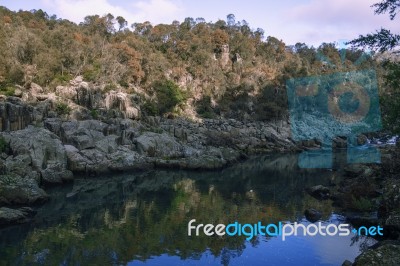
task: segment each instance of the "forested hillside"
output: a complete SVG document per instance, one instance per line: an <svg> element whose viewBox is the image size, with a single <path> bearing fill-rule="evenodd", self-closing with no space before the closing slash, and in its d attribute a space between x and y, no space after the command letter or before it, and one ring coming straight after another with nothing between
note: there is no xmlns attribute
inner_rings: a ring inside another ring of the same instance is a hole
<svg viewBox="0 0 400 266"><path fill-rule="evenodd" d="M201 18L187 18L182 22L174 21L170 24L153 25L149 22L129 24L124 18L110 14L103 16L87 16L82 23L78 24L49 15L41 10L13 12L1 6L0 11L0 84L1 94L8 96L18 96L25 90L29 90L37 84L42 87L45 93L58 93L57 87L69 85L71 80L79 76L102 95L112 91L127 94L132 106L137 109L140 115L180 115L192 118L212 118L219 117L243 119L272 120L286 114L287 105L285 83L288 78L323 74L360 68L368 68L374 65L374 61L368 57L359 67L354 64L361 54L359 50L349 50L344 61L334 44L322 44L317 49L298 42L295 46L289 46L261 29L254 29L244 20L238 21L233 14L228 15L226 21L207 22ZM61 99L56 108L69 113L68 102ZM92 116L97 116L99 110L92 106L84 106Z"/></svg>

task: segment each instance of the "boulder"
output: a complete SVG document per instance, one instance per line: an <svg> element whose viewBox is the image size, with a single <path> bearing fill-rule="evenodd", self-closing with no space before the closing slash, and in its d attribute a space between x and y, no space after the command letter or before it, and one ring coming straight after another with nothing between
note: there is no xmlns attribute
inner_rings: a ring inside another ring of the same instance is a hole
<svg viewBox="0 0 400 266"><path fill-rule="evenodd" d="M354 264L348 260L345 260L342 264L342 266L351 266Z"/></svg>
<svg viewBox="0 0 400 266"><path fill-rule="evenodd" d="M367 165L359 164L351 164L344 169L345 173L346 176L349 177L353 178L356 177L366 174L366 175L370 175L371 170Z"/></svg>
<svg viewBox="0 0 400 266"><path fill-rule="evenodd" d="M357 144L360 145L364 145L368 143L368 139L365 135L361 134L362 135L358 135L357 138Z"/></svg>
<svg viewBox="0 0 400 266"><path fill-rule="evenodd" d="M117 150L119 137L115 135L111 135L104 138L103 138L95 143L95 147L96 149L108 154L109 153L113 153Z"/></svg>
<svg viewBox="0 0 400 266"><path fill-rule="evenodd" d="M144 157L140 156L137 152L131 150L126 146L120 146L117 151L113 153L108 156L110 164L109 167L110 170L123 171L134 169L147 169L153 167L153 164L146 161Z"/></svg>
<svg viewBox="0 0 400 266"><path fill-rule="evenodd" d="M108 125L102 122L95 120L87 120L83 121L70 121L62 123L60 131L61 131L61 138L64 143L72 145L81 150L85 149L94 148L97 141L103 140L105 136L104 133Z"/></svg>
<svg viewBox="0 0 400 266"><path fill-rule="evenodd" d="M356 266L371 266L376 265L395 266L400 265L400 245L387 244L379 247L375 249L370 249L364 252L356 258L353 265Z"/></svg>
<svg viewBox="0 0 400 266"><path fill-rule="evenodd" d="M306 189L306 193L307 192L312 196L317 199L321 199L324 200L329 198L330 196L330 192L329 188L325 187L321 185L317 185Z"/></svg>
<svg viewBox="0 0 400 266"><path fill-rule="evenodd" d="M384 232L386 236L390 237L391 239L395 239L400 237L400 214L399 212L395 212L391 214L390 214L388 218L386 219L384 224L385 232Z"/></svg>
<svg viewBox="0 0 400 266"><path fill-rule="evenodd" d="M375 226L379 224L379 221L376 212L366 213L368 212L359 213L361 212L347 212L346 214L346 218L352 225L356 227L367 226Z"/></svg>
<svg viewBox="0 0 400 266"><path fill-rule="evenodd" d="M40 188L35 180L28 178L22 178L18 176L13 176L7 175L5 176L0 176L0 205L3 204L11 205L12 204L21 204L27 205L38 204L43 203L49 199L49 197L44 190Z"/></svg>
<svg viewBox="0 0 400 266"><path fill-rule="evenodd" d="M87 170L87 165L89 164L89 160L80 154L79 150L75 147L71 145L67 145L63 146L65 147L67 157L68 165L69 170L70 170L75 173L86 172Z"/></svg>
<svg viewBox="0 0 400 266"><path fill-rule="evenodd" d="M4 207L0 207L0 227L10 225L20 224L25 223L30 221L31 219L36 213L34 210L28 207L24 207L17 209L13 209Z"/></svg>
<svg viewBox="0 0 400 266"><path fill-rule="evenodd" d="M314 209L306 209L304 213L305 216L307 220L313 223L319 220L320 218L321 220L322 214L320 212Z"/></svg>
<svg viewBox="0 0 400 266"><path fill-rule="evenodd" d="M21 176L29 175L30 171L35 171L41 174L44 182L49 183L59 183L64 180L68 180L72 178L72 173L67 168L67 158L65 149L61 142L56 135L45 129L31 126L23 130L8 133L4 133L3 136L9 144L10 153L14 155L6 160L7 173L15 173Z"/></svg>
<svg viewBox="0 0 400 266"><path fill-rule="evenodd" d="M161 134L150 132L146 132L140 136L136 140L136 146L137 150L140 154L145 155L151 157L161 157L176 158L183 157L183 146L175 140L175 138L165 133Z"/></svg>

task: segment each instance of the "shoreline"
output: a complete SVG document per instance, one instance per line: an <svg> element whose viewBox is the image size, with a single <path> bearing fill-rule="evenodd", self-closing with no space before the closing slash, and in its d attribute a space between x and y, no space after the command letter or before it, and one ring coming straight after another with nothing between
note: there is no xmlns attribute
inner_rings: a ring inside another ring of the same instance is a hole
<svg viewBox="0 0 400 266"><path fill-rule="evenodd" d="M36 127L29 124L26 128L14 131L1 132L5 147L0 158L2 172L0 194L1 213L0 226L14 225L29 222L35 214L33 207L47 202L49 197L43 188L56 187L72 181L77 177L84 175L95 176L106 174L117 174L129 171L138 171L171 169L195 171L212 171L224 169L237 162L242 162L256 155L266 155L275 153L292 154L302 150L319 148L318 142L312 140L295 143L290 138L290 128L287 122L282 121L268 122L243 122L231 119L207 119L202 123L191 122L183 119L166 119L150 117L140 121L127 119L111 119L106 123L99 120L65 121L60 118L45 118ZM378 166L364 165L353 165L343 169L345 177L342 183L334 184L334 188L328 188L330 192L329 197L337 207L343 208L345 217L353 224L372 224L379 223L386 224L396 206L390 206L385 216L372 218L363 211L356 211L352 214L347 211L352 210L346 204L355 200L348 195L358 194L356 187L368 180L375 184L373 190L378 190L386 184L389 188L395 180L393 175L382 177L387 170L387 162L392 167L396 167L396 160L390 157L397 147L384 147L385 151L383 164ZM363 190L359 195L361 204L371 201L374 207L370 211L379 211L379 199L384 197L386 192L381 192L370 195ZM390 244L390 253L394 242L387 242L390 234L379 240L380 246L362 253L356 261L362 261L365 256L375 256L379 250L387 249ZM344 148L347 142L340 138L333 141L334 150ZM390 225L392 232L399 232L400 225Z"/></svg>

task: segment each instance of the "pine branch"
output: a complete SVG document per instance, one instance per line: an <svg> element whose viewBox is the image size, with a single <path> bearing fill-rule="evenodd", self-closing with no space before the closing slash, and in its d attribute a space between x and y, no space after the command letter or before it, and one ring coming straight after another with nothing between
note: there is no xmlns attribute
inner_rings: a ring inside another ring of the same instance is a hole
<svg viewBox="0 0 400 266"><path fill-rule="evenodd" d="M375 4L370 7L375 7L375 14L383 14L387 12L389 12L390 18L392 20L394 19L398 12L398 10L400 7L400 0L385 0L383 1Z"/></svg>
<svg viewBox="0 0 400 266"><path fill-rule="evenodd" d="M372 50L377 50L380 52L384 52L390 50L392 50L398 46L400 46L400 35L390 33L390 30L384 29L382 28L381 30L376 32L376 33L364 35L360 35L358 38L351 41L347 43L352 45L355 47L361 47L368 48Z"/></svg>

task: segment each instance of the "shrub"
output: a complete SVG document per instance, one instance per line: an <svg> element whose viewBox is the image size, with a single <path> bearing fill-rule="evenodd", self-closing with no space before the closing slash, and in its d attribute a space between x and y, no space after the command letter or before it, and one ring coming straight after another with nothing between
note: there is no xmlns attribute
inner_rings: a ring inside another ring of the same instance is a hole
<svg viewBox="0 0 400 266"><path fill-rule="evenodd" d="M3 94L7 96L13 96L15 92L15 88L10 86L6 86L8 87L4 87L0 88L0 93Z"/></svg>
<svg viewBox="0 0 400 266"><path fill-rule="evenodd" d="M150 116L155 116L159 113L158 108L156 103L152 101L146 101L143 106L142 109L144 114Z"/></svg>
<svg viewBox="0 0 400 266"><path fill-rule="evenodd" d="M99 113L98 110L94 109L90 110L90 115L91 115L93 119L97 119L99 117Z"/></svg>
<svg viewBox="0 0 400 266"><path fill-rule="evenodd" d="M58 114L61 115L68 115L71 111L71 109L66 103L58 102L56 105L55 109Z"/></svg>
<svg viewBox="0 0 400 266"><path fill-rule="evenodd" d="M154 88L156 92L158 101L158 114L160 115L173 111L173 108L178 104L184 103L183 102L185 98L178 85L174 83L175 82L168 80L164 80L166 81L161 81L157 82L154 84Z"/></svg>
<svg viewBox="0 0 400 266"><path fill-rule="evenodd" d="M198 114L203 118L210 118L208 119L215 118L215 116L216 116L211 106L211 97L209 96L205 96L198 102L196 110Z"/></svg>
<svg viewBox="0 0 400 266"><path fill-rule="evenodd" d="M362 197L361 197L357 199L356 197L352 196L352 208L356 210L363 211L370 211L373 209L373 205L371 201L369 199Z"/></svg>
<svg viewBox="0 0 400 266"><path fill-rule="evenodd" d="M54 77L54 78L51 83L53 86L60 85L67 85L70 79L71 80L73 78L72 76L68 74L62 75L60 74L56 74Z"/></svg>

